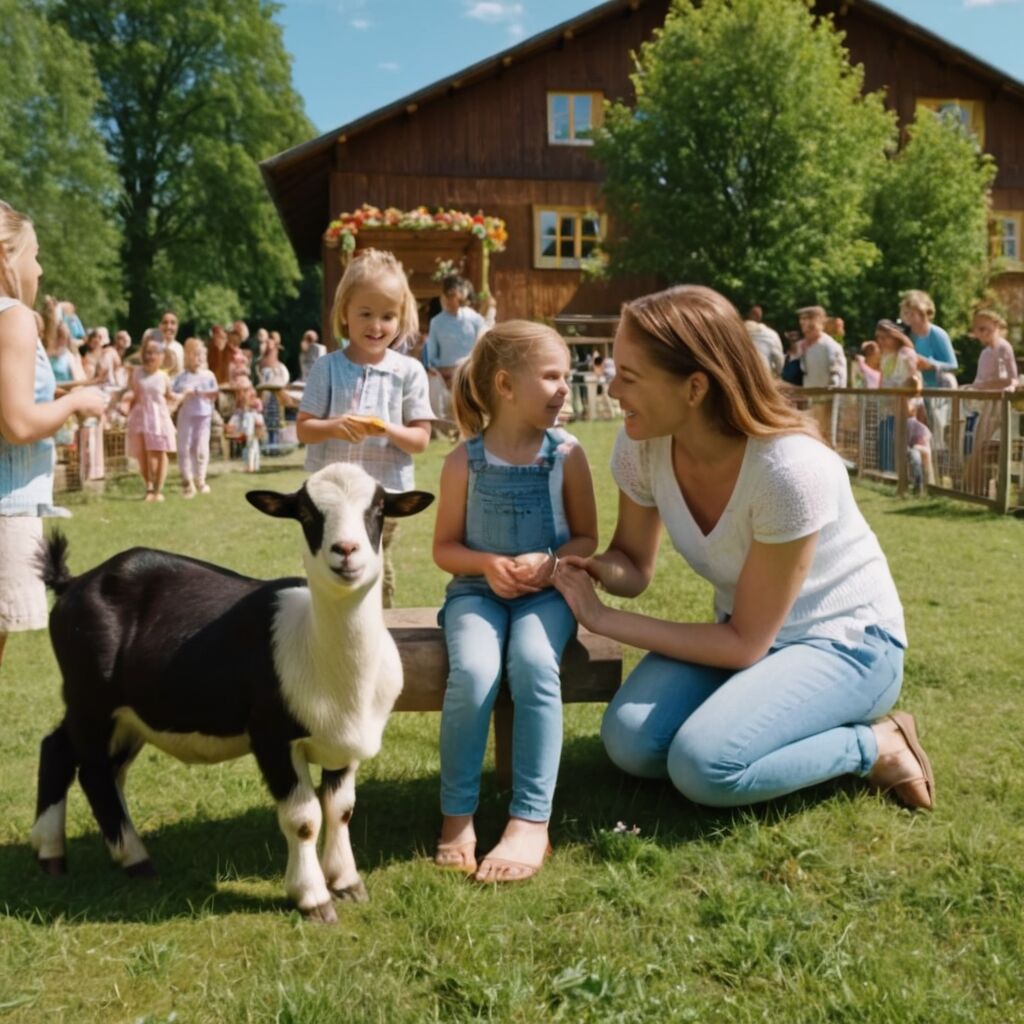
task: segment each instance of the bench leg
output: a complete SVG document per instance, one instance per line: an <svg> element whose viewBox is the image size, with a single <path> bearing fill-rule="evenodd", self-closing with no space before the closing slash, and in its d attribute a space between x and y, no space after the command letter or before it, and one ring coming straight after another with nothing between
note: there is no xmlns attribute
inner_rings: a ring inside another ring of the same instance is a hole
<svg viewBox="0 0 1024 1024"><path fill-rule="evenodd" d="M500 787L504 789L511 788L512 780L512 736L514 707L510 704L497 704L494 709L494 725L495 763L497 779Z"/></svg>

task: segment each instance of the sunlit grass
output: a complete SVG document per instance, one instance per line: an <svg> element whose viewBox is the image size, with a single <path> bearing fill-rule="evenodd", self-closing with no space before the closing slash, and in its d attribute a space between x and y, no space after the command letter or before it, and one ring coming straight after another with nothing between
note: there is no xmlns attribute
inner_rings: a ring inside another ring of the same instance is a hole
<svg viewBox="0 0 1024 1024"><path fill-rule="evenodd" d="M426 860L437 829L437 715L394 715L381 755L361 771L353 836L372 902L342 909L334 929L305 925L283 899L284 844L253 761L189 768L147 748L128 779L130 809L162 875L155 883L131 883L113 868L77 785L69 806L69 877L54 881L38 874L26 843L33 810L38 741L60 715L59 679L45 634L11 637L0 677L5 721L0 733L0 1018L6 1021L185 1022L668 1021L1006 1022L1024 1019L1020 980L1024 951L1020 697L1024 649L1019 637L1024 523L948 503L897 501L882 490L857 488L858 500L883 543L905 603L911 640L903 703L916 712L937 772L939 805L933 816L914 816L846 779L754 810L714 811L689 805L667 785L627 779L608 764L597 737L600 707L570 706L553 828L556 856L531 884L492 892L435 871ZM300 573L298 528L253 511L242 496L251 486L292 489L304 478L294 458L254 478L233 471L213 478L214 494L185 503L170 485L164 506L144 505L139 484L129 478L100 498L77 499L67 528L73 572L138 543L180 551L262 577ZM429 560L432 512L405 522L399 545L399 603L439 604L445 579ZM711 591L664 545L655 582L635 606L668 617L707 617ZM614 524L615 494L606 466L615 427L598 423L574 428L589 450L598 486L604 540ZM484 843L499 833L508 800L488 770L479 824ZM418 486L433 489L446 447L436 442L418 465ZM640 826L638 836L614 832L618 820Z"/></svg>

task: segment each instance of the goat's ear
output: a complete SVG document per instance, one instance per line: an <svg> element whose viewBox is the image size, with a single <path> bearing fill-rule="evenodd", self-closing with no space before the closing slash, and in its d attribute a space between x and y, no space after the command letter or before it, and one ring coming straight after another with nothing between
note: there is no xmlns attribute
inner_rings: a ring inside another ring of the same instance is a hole
<svg viewBox="0 0 1024 1024"><path fill-rule="evenodd" d="M411 491L400 493L386 493L384 500L384 512L386 516L394 518L411 516L420 512L429 506L434 500L434 495L424 491Z"/></svg>
<svg viewBox="0 0 1024 1024"><path fill-rule="evenodd" d="M267 490L257 490L246 492L246 500L258 510L273 517L299 519L298 493L285 494Z"/></svg>

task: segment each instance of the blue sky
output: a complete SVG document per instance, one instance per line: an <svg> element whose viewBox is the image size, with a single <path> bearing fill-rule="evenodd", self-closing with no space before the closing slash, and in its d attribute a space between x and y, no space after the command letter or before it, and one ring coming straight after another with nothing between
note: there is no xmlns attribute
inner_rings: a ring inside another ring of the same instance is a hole
<svg viewBox="0 0 1024 1024"><path fill-rule="evenodd" d="M294 81L305 102L307 113L320 132L329 131L597 5L595 0L283 0L277 19L284 26L286 46L294 58ZM1024 82L1024 0L879 0L888 7Z"/></svg>

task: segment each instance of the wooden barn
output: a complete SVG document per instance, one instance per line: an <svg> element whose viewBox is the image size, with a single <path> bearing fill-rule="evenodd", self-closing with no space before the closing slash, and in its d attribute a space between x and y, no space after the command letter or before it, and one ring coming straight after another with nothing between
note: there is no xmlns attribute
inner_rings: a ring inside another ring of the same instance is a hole
<svg viewBox="0 0 1024 1024"><path fill-rule="evenodd" d="M583 282L580 264L609 228L600 203L601 168L592 157L590 132L600 119L602 100L631 99L630 54L665 21L669 0L609 0L583 14L383 108L263 162L261 170L299 259L324 262L323 324L340 272L340 250L326 246L323 235L331 218L365 204L409 210L421 206L487 213L507 221L508 247L491 257L490 282L503 318L517 316L540 319L568 313L607 313L654 281ZM817 0L817 11L835 16L855 62L865 65L867 89L885 88L889 104L907 124L919 105L954 109L997 160L999 173L993 194L993 243L1006 259L997 284L1010 310L1019 341L1024 301L1024 85L870 0ZM403 254L400 238L393 249L413 266L418 297L431 290L422 244Z"/></svg>

